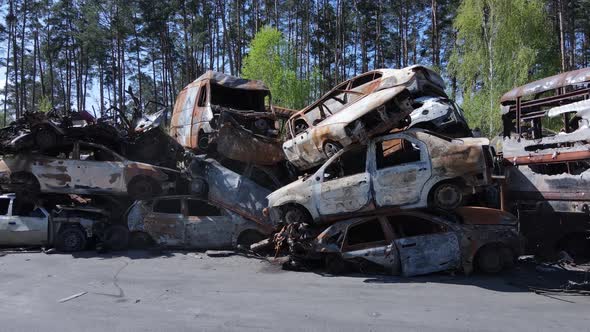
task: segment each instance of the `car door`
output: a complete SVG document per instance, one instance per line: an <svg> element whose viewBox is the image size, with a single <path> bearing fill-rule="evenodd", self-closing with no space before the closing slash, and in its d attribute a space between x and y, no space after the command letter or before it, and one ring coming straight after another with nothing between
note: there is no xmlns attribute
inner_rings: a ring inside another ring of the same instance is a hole
<svg viewBox="0 0 590 332"><path fill-rule="evenodd" d="M151 205L151 209L144 218L144 230L154 239L157 244L178 247L185 247L185 217L182 210L182 199L177 197L163 197L165 198L155 199Z"/></svg>
<svg viewBox="0 0 590 332"><path fill-rule="evenodd" d="M126 182L124 176L124 172L125 164L122 158L104 147L88 143L80 142L79 147L78 161L76 163L75 167L79 172L79 178L73 179L75 192L83 194L86 193L122 193L126 191Z"/></svg>
<svg viewBox="0 0 590 332"><path fill-rule="evenodd" d="M232 222L230 214L226 211L203 200L193 199L190 198L185 200L186 208L185 221L186 246L191 248L208 249L230 248L232 244L232 237L238 226Z"/></svg>
<svg viewBox="0 0 590 332"><path fill-rule="evenodd" d="M323 216L334 215L359 211L369 205L371 197L370 190L370 175L367 169L367 165L366 161L367 151L366 146L360 145L346 150L340 151L327 162L316 175L318 178L314 190L319 213Z"/></svg>
<svg viewBox="0 0 590 332"><path fill-rule="evenodd" d="M399 253L401 265L402 275L407 276L412 276L425 274L459 268L461 262L460 257L460 253L459 239L456 233L443 224L438 223L428 219L414 215L398 215L388 217L388 221L391 227L395 232L397 236L394 243Z"/></svg>
<svg viewBox="0 0 590 332"><path fill-rule="evenodd" d="M31 170L38 180L40 185L41 192L64 193L73 193L76 180L82 178L81 168L77 167L78 163L75 144L69 144L61 147L60 151L53 158L45 157L36 157L31 167Z"/></svg>
<svg viewBox="0 0 590 332"><path fill-rule="evenodd" d="M346 260L355 262L364 261L361 265L367 264L379 266L389 273L396 274L399 268L399 258L396 250L385 230L381 222L378 218L373 217L350 225L347 228L341 251L342 258Z"/></svg>
<svg viewBox="0 0 590 332"><path fill-rule="evenodd" d="M431 175L431 166L426 144L409 135L400 134L383 137L371 143L372 167L371 181L374 191L376 207L400 206L414 204L420 201L422 188Z"/></svg>
<svg viewBox="0 0 590 332"><path fill-rule="evenodd" d="M18 245L23 245L32 246L46 244L48 237L48 215L47 211L28 202L18 201L13 199L11 203L8 214L0 217L0 230L1 228L0 244L9 246Z"/></svg>

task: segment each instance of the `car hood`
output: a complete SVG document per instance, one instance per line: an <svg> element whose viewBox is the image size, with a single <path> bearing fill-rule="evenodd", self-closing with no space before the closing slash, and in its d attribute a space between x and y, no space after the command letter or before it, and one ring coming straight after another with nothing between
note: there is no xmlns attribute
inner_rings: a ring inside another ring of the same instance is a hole
<svg viewBox="0 0 590 332"><path fill-rule="evenodd" d="M268 195L267 198L269 202L269 206L272 206L275 201L280 197L285 195L291 191L291 190L295 190L299 187L304 186L304 182L308 181L311 177L312 176L304 176L299 179L285 186L284 186Z"/></svg>

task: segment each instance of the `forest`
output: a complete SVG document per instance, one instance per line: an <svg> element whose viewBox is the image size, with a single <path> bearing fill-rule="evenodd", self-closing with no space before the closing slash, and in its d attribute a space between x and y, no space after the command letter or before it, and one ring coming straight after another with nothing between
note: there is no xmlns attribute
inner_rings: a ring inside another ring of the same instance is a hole
<svg viewBox="0 0 590 332"><path fill-rule="evenodd" d="M303 0L167 0L0 0L0 52L1 124L6 124L27 111L47 111L54 108L62 111L86 110L99 116L113 105L125 110L132 99L124 91L130 86L142 102L157 101L171 109L177 94L183 87L209 69L247 78L262 79L271 87L274 105L300 109L341 81L375 68L399 68L415 64L427 65L440 72L447 82L448 94L462 104L471 127L480 127L486 136L495 135L499 129L498 99L507 90L533 79L587 66L590 59L590 0Z"/></svg>

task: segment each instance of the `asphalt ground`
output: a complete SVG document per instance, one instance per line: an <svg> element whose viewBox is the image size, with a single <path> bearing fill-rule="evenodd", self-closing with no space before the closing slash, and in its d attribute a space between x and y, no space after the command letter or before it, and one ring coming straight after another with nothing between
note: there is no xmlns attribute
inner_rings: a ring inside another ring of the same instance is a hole
<svg viewBox="0 0 590 332"><path fill-rule="evenodd" d="M531 263L518 265L514 270L496 276L451 274L446 273L410 278L355 274L347 276L332 276L317 272L283 271L277 263L237 255L228 257L208 257L205 253L131 251L118 253L99 254L92 252L73 254L16 253L0 256L0 331L308 331L532 331L590 331L590 296L547 289L557 289L568 280L583 281L589 273L562 270L557 267L539 267ZM531 287L545 290L534 293Z"/></svg>

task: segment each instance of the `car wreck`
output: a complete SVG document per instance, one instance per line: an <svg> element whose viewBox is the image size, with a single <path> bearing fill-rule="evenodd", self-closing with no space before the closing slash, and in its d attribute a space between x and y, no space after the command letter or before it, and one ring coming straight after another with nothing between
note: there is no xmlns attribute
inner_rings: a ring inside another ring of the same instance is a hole
<svg viewBox="0 0 590 332"><path fill-rule="evenodd" d="M499 146L504 162L504 184L503 188L505 209L519 215L522 229L528 240L528 251L543 255L550 255L558 250L565 250L574 256L590 253L590 212L589 187L590 130L588 126L590 106L590 67L552 76L517 87L503 95L501 99L502 108L503 132Z"/></svg>
<svg viewBox="0 0 590 332"><path fill-rule="evenodd" d="M129 195L136 199L143 199L155 196L174 188L180 176L179 171L128 160L104 146L95 143L74 141L75 142L47 150L44 155L31 153L24 153L13 156L5 156L0 159L0 188L4 191L15 191L33 194L40 193L95 194Z"/></svg>
<svg viewBox="0 0 590 332"><path fill-rule="evenodd" d="M277 223L283 221L290 223L304 222L309 223L321 223L387 208L398 207L404 209L421 208L429 206L449 210L459 207L464 201L465 197L487 187L491 182L491 172L493 152L488 145L488 140L471 138L453 139L420 129L412 129L375 138L366 145L358 145L346 148L336 153L313 174L304 177L268 195L270 217Z"/></svg>
<svg viewBox="0 0 590 332"><path fill-rule="evenodd" d="M86 111L72 112L60 112L56 108L47 113L39 112L25 112L23 116L0 130L0 154L40 153L78 141L84 141L103 145L131 160L173 168L177 168L177 162L182 156L183 150L181 146L161 129L164 111L160 110L147 115L145 109L149 103L143 108L140 104L138 98L134 96L132 91L128 90L134 101L134 106L130 118L122 111L115 107L109 107L98 119Z"/></svg>
<svg viewBox="0 0 590 332"><path fill-rule="evenodd" d="M196 152L209 152L213 151L225 157L245 162L267 165L275 164L284 160L279 133L276 127L276 117L271 106L271 94L269 88L260 81L243 79L212 71L208 71L180 91L175 104L170 129L170 135L183 146Z"/></svg>
<svg viewBox="0 0 590 332"><path fill-rule="evenodd" d="M409 128L423 128L449 137L460 138L473 136L465 118L462 109L453 101L445 97L437 96L422 96L414 100L412 105L414 109L410 115L411 120Z"/></svg>
<svg viewBox="0 0 590 332"><path fill-rule="evenodd" d="M330 273L341 274L351 270L366 272L373 271L408 277L442 271L455 270L470 274L476 269L488 273L496 273L513 266L517 258L523 252L523 241L517 230L517 219L508 213L493 209L477 207L462 207L451 213L432 212L416 210L394 212L341 221L326 228L316 237L310 229L303 232L284 232L290 225L275 236L281 246L288 237L290 259L284 266L288 268L299 268L303 266L322 266ZM299 230L306 227L298 226Z"/></svg>
<svg viewBox="0 0 590 332"><path fill-rule="evenodd" d="M341 83L318 100L291 117L287 123L287 137L283 147L287 159L299 169L306 170L321 164L339 150L347 146L360 142L366 143L369 138L396 128L407 127L410 123L409 114L413 111L411 97L423 95L446 96L444 89L445 85L441 77L433 71L423 66L413 66L401 69L380 69L368 72Z"/></svg>
<svg viewBox="0 0 590 332"><path fill-rule="evenodd" d="M265 238L274 229L266 224L262 224L246 219L231 209L222 207L210 201L192 196L165 196L147 201L138 201L133 204L128 213L127 218L132 247L143 247L152 244L160 246L188 249L217 249L234 248L240 245L248 248L252 244Z"/></svg>
<svg viewBox="0 0 590 332"><path fill-rule="evenodd" d="M70 252L83 250L90 241L99 241L112 250L118 250L126 248L127 242L127 228L118 224L110 222L108 213L103 210L91 207L59 205L49 210L38 202L34 203L29 200L20 199L14 194L2 194L0 198L0 246L8 247L25 246L29 247L36 246L55 246L59 251Z"/></svg>

